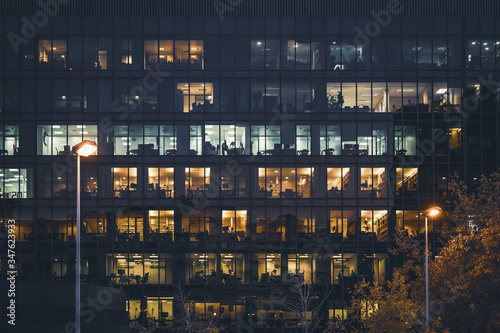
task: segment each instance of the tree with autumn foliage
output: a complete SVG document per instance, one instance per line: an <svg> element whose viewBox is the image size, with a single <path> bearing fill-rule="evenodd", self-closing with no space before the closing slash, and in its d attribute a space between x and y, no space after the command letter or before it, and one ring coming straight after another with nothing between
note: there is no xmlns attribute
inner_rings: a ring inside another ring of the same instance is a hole
<svg viewBox="0 0 500 333"><path fill-rule="evenodd" d="M342 326L343 331L355 332L356 331L364 331L365 326L371 332L392 333L409 332L419 321L418 315L419 305L410 298L410 286L406 277L396 272L393 279L385 284L373 284L363 281L357 284L352 292L352 302L349 310L353 314L348 322L344 322Z"/></svg>
<svg viewBox="0 0 500 333"><path fill-rule="evenodd" d="M487 177L483 176L475 190L471 190L456 178L449 184L451 196L449 215L439 217L443 221L440 236L440 246L435 256L430 252L429 274L430 316L431 326L428 332L500 332L500 173L495 173ZM357 331L378 332L425 332L425 287L424 248L418 240L410 238L403 233L397 233L391 255L404 255L405 261L403 266L395 269L393 280L382 284L362 282L356 286L352 292L352 300L348 311L353 314L349 321L343 323L343 330L353 332Z"/></svg>

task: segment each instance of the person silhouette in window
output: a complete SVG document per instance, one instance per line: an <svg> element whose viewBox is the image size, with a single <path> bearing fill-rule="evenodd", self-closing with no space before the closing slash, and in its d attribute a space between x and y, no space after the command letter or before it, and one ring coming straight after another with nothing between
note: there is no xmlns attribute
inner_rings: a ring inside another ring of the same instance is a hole
<svg viewBox="0 0 500 333"><path fill-rule="evenodd" d="M228 146L226 141L225 139L222 145L222 155L226 155L228 152Z"/></svg>

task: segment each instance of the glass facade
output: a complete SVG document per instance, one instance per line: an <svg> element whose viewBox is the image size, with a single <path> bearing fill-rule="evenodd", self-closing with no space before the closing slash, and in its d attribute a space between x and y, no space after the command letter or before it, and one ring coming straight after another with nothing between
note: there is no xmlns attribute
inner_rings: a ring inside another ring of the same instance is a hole
<svg viewBox="0 0 500 333"><path fill-rule="evenodd" d="M19 279L29 281L74 282L76 163L71 147L86 139L98 143L97 153L82 159L82 283L121 286L126 290L129 320L134 321L144 313L159 327L173 326L175 284L191 289L189 305L199 317L216 316L235 328L253 324L264 332L295 327L295 315L276 303L272 293L293 281L333 289L324 311L329 318L350 318L345 308L349 288L359 281L383 281L390 278L395 261L388 253L392 235L399 230L421 240L424 232L422 212L432 204L447 208L449 178L456 173L472 188L481 175L497 170L500 153L497 137L500 96L500 19L492 17L478 29L465 29L481 18L473 16L453 17L397 17L367 44L355 39L353 27L365 25L369 16L240 16L219 21L216 16L143 16L97 17L84 15L78 18L58 16L15 54L6 38L11 17L1 25L0 89L0 231L4 231L8 218L17 220ZM433 248L439 235L439 218L430 230ZM0 272L6 272L5 254L0 254Z"/></svg>

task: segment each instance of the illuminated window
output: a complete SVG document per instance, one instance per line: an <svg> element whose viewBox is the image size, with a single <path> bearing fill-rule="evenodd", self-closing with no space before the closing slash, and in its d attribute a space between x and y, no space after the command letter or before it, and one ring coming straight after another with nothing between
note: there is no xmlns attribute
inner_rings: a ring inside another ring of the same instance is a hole
<svg viewBox="0 0 500 333"><path fill-rule="evenodd" d="M343 191L352 191L353 187L351 183L352 181L352 175L348 166L343 168L327 168L327 185L328 197L332 198L336 198L341 197Z"/></svg>
<svg viewBox="0 0 500 333"><path fill-rule="evenodd" d="M357 122L358 130L357 137L358 151L359 155L385 155L387 152L387 130L386 123L380 122L366 123L368 122Z"/></svg>
<svg viewBox="0 0 500 333"><path fill-rule="evenodd" d="M43 69L49 69L51 63L53 69L66 69L67 53L67 42L64 40L39 40L38 48L39 54L39 67Z"/></svg>
<svg viewBox="0 0 500 333"><path fill-rule="evenodd" d="M387 241L388 233L388 214L387 210L377 210L373 211L365 210L361 210L361 233L374 233L376 236L378 241Z"/></svg>
<svg viewBox="0 0 500 333"><path fill-rule="evenodd" d="M357 221L356 212L353 210L330 210L330 233L337 235L342 235L343 238L347 238L347 237L356 235L356 227Z"/></svg>
<svg viewBox="0 0 500 333"><path fill-rule="evenodd" d="M279 155L281 152L280 126L274 125L265 126L263 125L255 125L251 127L251 131L252 155Z"/></svg>
<svg viewBox="0 0 500 333"><path fill-rule="evenodd" d="M311 198L312 186L313 179L314 175L314 168L297 168L295 173L293 168L283 168L282 171L283 171L282 176L285 180L282 180L283 186L281 187L285 189L283 196L281 197L287 197L286 190L290 188L293 192L293 175L296 174L297 176L297 183L296 188L297 194L297 198ZM287 181L287 175L291 181Z"/></svg>
<svg viewBox="0 0 500 333"><path fill-rule="evenodd" d="M259 175L259 196L264 196L270 198L311 198L312 184L314 173L314 168L259 168L258 177Z"/></svg>
<svg viewBox="0 0 500 333"><path fill-rule="evenodd" d="M189 155L201 155L203 151L202 146L203 148L203 143L202 126L200 125L191 125L189 128L189 136L190 138L189 145L190 150L189 151Z"/></svg>
<svg viewBox="0 0 500 333"><path fill-rule="evenodd" d="M96 65L97 69L106 70L108 69L108 52L105 50L99 50L98 53L98 62Z"/></svg>
<svg viewBox="0 0 500 333"><path fill-rule="evenodd" d="M222 234L229 234L231 237L241 241L245 239L245 237L248 231L247 228L247 220L248 216L246 210L222 210Z"/></svg>
<svg viewBox="0 0 500 333"><path fill-rule="evenodd" d="M288 254L288 270L287 277L289 281L293 281L294 278L297 278L299 282L307 284L311 284L315 283L316 279L316 262L313 255L309 254Z"/></svg>
<svg viewBox="0 0 500 333"><path fill-rule="evenodd" d="M396 229L399 231L403 231L408 236L413 238L417 237L421 233L425 233L425 228L424 223L419 224L419 216L418 211L413 211L407 210L403 211L398 209L396 212Z"/></svg>
<svg viewBox="0 0 500 333"><path fill-rule="evenodd" d="M151 241L172 241L174 234L174 210L149 210L149 235Z"/></svg>
<svg viewBox="0 0 500 333"><path fill-rule="evenodd" d="M156 197L163 198L174 198L174 168L154 168L150 167L148 170L148 192L153 193Z"/></svg>
<svg viewBox="0 0 500 333"><path fill-rule="evenodd" d="M430 86L427 84L421 83L417 90L417 84L412 82L399 83L392 83L388 83L389 97L389 109L391 112L406 113L414 113L418 110L419 111L428 112L429 108L429 90ZM428 89L423 90L424 86ZM418 105L417 107L417 101L419 102Z"/></svg>
<svg viewBox="0 0 500 333"><path fill-rule="evenodd" d="M321 155L341 155L341 129L340 125L328 125L326 126L320 126L320 150Z"/></svg>
<svg viewBox="0 0 500 333"><path fill-rule="evenodd" d="M146 317L151 320L158 320L159 327L171 327L173 324L173 297L145 297L142 301L139 299L131 299L127 300L126 307L130 321L139 320L140 314L146 314Z"/></svg>
<svg viewBox="0 0 500 333"><path fill-rule="evenodd" d="M385 106L384 93L385 83L361 83L349 82L337 83L329 82L327 85L327 108L329 112L361 112L365 113L370 112L385 112Z"/></svg>
<svg viewBox="0 0 500 333"><path fill-rule="evenodd" d="M461 111L461 105L462 103L461 98L462 92L461 88L451 87L448 84L440 82L434 82L432 91L432 112L451 112L453 113ZM430 83L429 88L430 90Z"/></svg>
<svg viewBox="0 0 500 333"><path fill-rule="evenodd" d="M365 281L382 283L386 280L387 254L376 254L368 255L370 254L365 254L361 256L358 268L359 279L364 277Z"/></svg>
<svg viewBox="0 0 500 333"><path fill-rule="evenodd" d="M176 127L172 125L160 125L159 134L159 150L160 154L171 155L175 155L177 151L177 134Z"/></svg>
<svg viewBox="0 0 500 333"><path fill-rule="evenodd" d="M152 68L156 68L158 66L159 60L159 55L158 40L145 40L144 43L144 49L145 65L144 69ZM173 61L173 57L171 60Z"/></svg>
<svg viewBox="0 0 500 333"><path fill-rule="evenodd" d="M311 126L309 125L297 125L296 130L296 142L297 154L300 155L310 155L311 149Z"/></svg>
<svg viewBox="0 0 500 333"><path fill-rule="evenodd" d="M243 125L217 125L205 125L205 136L204 155L241 155L248 154L249 147L247 146L246 137L247 126Z"/></svg>
<svg viewBox="0 0 500 333"><path fill-rule="evenodd" d="M361 190L360 195L363 197L384 198L387 197L387 193L386 176L385 168L360 168L360 182L361 180L360 189Z"/></svg>
<svg viewBox="0 0 500 333"><path fill-rule="evenodd" d="M350 311L346 309L346 304L342 301L334 301L334 304L335 308L330 308L329 311L329 319L332 321L339 321L348 320L353 315L354 315L353 311Z"/></svg>
<svg viewBox="0 0 500 333"><path fill-rule="evenodd" d="M131 150L138 150L138 145L143 143L143 130L142 126L136 125L126 126L128 125L120 125L114 127L114 155L128 155ZM128 135L130 130L130 136Z"/></svg>
<svg viewBox="0 0 500 333"><path fill-rule="evenodd" d="M19 144L19 126L13 125L6 125L4 126L0 126L0 156L9 155L14 155L18 154Z"/></svg>
<svg viewBox="0 0 500 333"><path fill-rule="evenodd" d="M418 183L418 168L396 168L396 195L401 196L407 192L412 192L417 191Z"/></svg>
<svg viewBox="0 0 500 333"><path fill-rule="evenodd" d="M159 67L160 70L172 69L175 63L175 68L180 69L195 69L203 70L204 66L204 45L203 40L175 40L177 41L159 39L161 40L145 40L144 45L144 49L145 69L150 68L155 68Z"/></svg>
<svg viewBox="0 0 500 333"><path fill-rule="evenodd" d="M175 126L169 125L116 125L114 128L114 155L137 155L141 156L158 155L176 155L176 130Z"/></svg>
<svg viewBox="0 0 500 333"><path fill-rule="evenodd" d="M131 191L133 192L138 190L138 186L137 181L138 179L137 174L137 168L112 167L113 180L114 198L124 198L128 196Z"/></svg>
<svg viewBox="0 0 500 333"><path fill-rule="evenodd" d="M107 214L95 212L90 212L83 215L83 219L82 217L83 222L84 230L83 228L85 234L96 238L102 237L106 237L108 231L108 227L106 215Z"/></svg>
<svg viewBox="0 0 500 333"><path fill-rule="evenodd" d="M145 253L147 254L137 253L107 254L107 276L114 276L115 283L120 284L134 284L138 285L147 284L172 284L172 280L171 255L167 254Z"/></svg>
<svg viewBox="0 0 500 333"><path fill-rule="evenodd" d="M257 254L258 266L258 281L261 283L281 283L281 254L277 253L269 253L267 254Z"/></svg>
<svg viewBox="0 0 500 333"><path fill-rule="evenodd" d="M210 181L210 168L185 168L185 189L187 197L198 197L203 195L205 190L209 189Z"/></svg>
<svg viewBox="0 0 500 333"><path fill-rule="evenodd" d="M394 147L396 155L416 155L416 125L395 125L394 130Z"/></svg>
<svg viewBox="0 0 500 333"><path fill-rule="evenodd" d="M171 40L159 40L158 59L160 69L167 69L172 68L173 62L173 58L174 54L173 49L173 41Z"/></svg>
<svg viewBox="0 0 500 333"><path fill-rule="evenodd" d="M408 113L437 111L439 112L448 111L455 112L460 111L461 99L461 89L454 87L448 87L446 83L440 82L433 83L429 82L410 82L390 82L386 84L385 82L328 82L326 91L327 109L330 112L389 112ZM367 136L376 136L375 133L367 133Z"/></svg>
<svg viewBox="0 0 500 333"><path fill-rule="evenodd" d="M173 40L145 40L144 45L145 69L151 68L154 69L158 67L162 70L165 69L172 69L174 63Z"/></svg>
<svg viewBox="0 0 500 333"><path fill-rule="evenodd" d="M343 111L344 104L346 103L345 98L343 93L348 91L347 87L342 88L341 83L327 83L327 96L326 94L327 102L327 110L330 112L339 112ZM350 99L348 102L349 104L353 103Z"/></svg>
<svg viewBox="0 0 500 333"><path fill-rule="evenodd" d="M376 107L379 105L379 101L383 98L382 92L377 90L372 90L371 83L360 83L362 82L356 84L356 93L354 90L354 86L346 95L347 99L351 95L356 98L356 106L354 107L354 111L363 113L379 111ZM378 82L374 84L378 86Z"/></svg>
<svg viewBox="0 0 500 333"><path fill-rule="evenodd" d="M221 253L221 266L222 282L227 285L228 284L240 284L244 283L244 277L245 273L244 266L244 258L243 254L225 253Z"/></svg>
<svg viewBox="0 0 500 333"><path fill-rule="evenodd" d="M183 68L187 69L188 68L189 60L189 41L185 40L176 40L175 43L175 56L176 68L179 69Z"/></svg>
<svg viewBox="0 0 500 333"><path fill-rule="evenodd" d="M37 136L38 136L37 147L38 155L70 155L73 146L84 140L90 140L98 143L97 130L97 125L38 125ZM98 155L97 151L92 155Z"/></svg>
<svg viewBox="0 0 500 333"><path fill-rule="evenodd" d="M186 255L187 262L187 266L186 283L191 284L208 284L217 283L220 276L219 271L217 264L216 255L212 253L192 253Z"/></svg>
<svg viewBox="0 0 500 333"><path fill-rule="evenodd" d="M347 43L345 40L340 42L340 38L336 38L332 38L329 43L329 59L328 68L331 69L336 70L355 69L356 64L356 60L361 61L362 50L362 46L358 46L350 45L353 43Z"/></svg>
<svg viewBox="0 0 500 333"><path fill-rule="evenodd" d="M362 304L361 309L362 309L361 314L361 320L367 320L367 318L371 316L377 309L378 311L378 303L372 302L374 301L369 301L363 300L361 304Z"/></svg>
<svg viewBox="0 0 500 333"><path fill-rule="evenodd" d="M144 232L144 228L143 217L142 211L124 210L117 213L116 218L116 228L117 232L116 239L118 242L127 240L136 242L143 241Z"/></svg>
<svg viewBox="0 0 500 333"><path fill-rule="evenodd" d="M357 255L350 253L340 253L336 254L330 254L331 270L331 284L354 284L358 282L357 275Z"/></svg>
<svg viewBox="0 0 500 333"><path fill-rule="evenodd" d="M193 311L194 309L193 314L198 318L215 318L213 319L219 321L221 316L222 316L221 304L219 303L210 303L208 302L204 303L194 302L190 302L189 306Z"/></svg>
<svg viewBox="0 0 500 333"><path fill-rule="evenodd" d="M462 129L460 128L450 128L449 131L449 140L450 150L460 149L462 146Z"/></svg>
<svg viewBox="0 0 500 333"><path fill-rule="evenodd" d="M33 181L31 169L26 169L10 168L0 169L0 198L4 199L13 198L11 199L32 198Z"/></svg>
<svg viewBox="0 0 500 333"><path fill-rule="evenodd" d="M21 216L13 210L9 211L5 211L0 218L0 226L3 227L8 225L8 220L16 219L16 229L15 233L17 241L23 242L34 241L33 227L36 222L32 219L32 211L24 209L26 210L20 210ZM8 192L3 192L4 188L4 176L0 176L0 191L1 193L0 198L2 199L7 198ZM5 176L5 171L0 168L0 174ZM73 226L76 227L76 225Z"/></svg>
<svg viewBox="0 0 500 333"><path fill-rule="evenodd" d="M119 44L120 45L119 49L116 50L117 54L119 52L120 61L122 65L132 65L133 63L133 49L134 43L132 40L122 39Z"/></svg>
<svg viewBox="0 0 500 333"><path fill-rule="evenodd" d="M122 64L126 64L127 65L132 64L133 59L132 55L122 55L121 60Z"/></svg>
<svg viewBox="0 0 500 333"><path fill-rule="evenodd" d="M202 70L204 67L204 48L203 41L201 40L190 40L189 43L189 57L190 69L198 69Z"/></svg>
<svg viewBox="0 0 500 333"><path fill-rule="evenodd" d="M203 82L181 82L177 84L177 111L186 113L191 112L214 112L213 101L213 83L209 82L201 83Z"/></svg>

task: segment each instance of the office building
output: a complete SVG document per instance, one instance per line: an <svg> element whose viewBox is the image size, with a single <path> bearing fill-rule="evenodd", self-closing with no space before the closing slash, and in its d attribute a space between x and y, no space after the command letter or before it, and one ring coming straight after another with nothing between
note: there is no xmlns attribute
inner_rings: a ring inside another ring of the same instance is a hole
<svg viewBox="0 0 500 333"><path fill-rule="evenodd" d="M447 210L448 182L455 172L470 186L498 167L498 125L500 57L500 4L494 0L350 1L262 0L244 1L151 0L139 1L52 1L58 6L45 7L35 1L5 0L0 6L0 161L0 220L6 233L8 219L16 219L18 281L68 283L75 280L76 162L70 148L84 139L98 142L98 153L82 159L81 195L82 233L82 284L109 285L125 289L128 318L166 331L174 325L176 285L190 292L188 301L201 321L216 317L223 327L243 330L249 326L259 332L279 331L297 326L296 315L281 302L294 282L313 285L318 295L329 294L321 310L322 320L350 318L346 308L350 288L361 279L380 282L390 279L393 266L401 264L388 254L394 232L401 231L423 240L424 218L421 212L434 204ZM441 218L436 218L430 229L430 239L435 250ZM6 246L0 251L0 273L7 274Z"/></svg>

